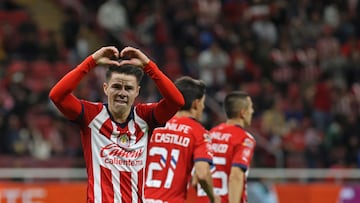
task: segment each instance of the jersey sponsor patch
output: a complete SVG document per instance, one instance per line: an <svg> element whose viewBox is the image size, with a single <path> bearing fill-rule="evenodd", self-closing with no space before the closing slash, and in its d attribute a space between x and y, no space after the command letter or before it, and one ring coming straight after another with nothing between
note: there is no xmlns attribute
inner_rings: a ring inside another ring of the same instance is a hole
<svg viewBox="0 0 360 203"><path fill-rule="evenodd" d="M254 147L254 143L251 139L247 138L245 138L242 144L242 145L247 147L252 148Z"/></svg>

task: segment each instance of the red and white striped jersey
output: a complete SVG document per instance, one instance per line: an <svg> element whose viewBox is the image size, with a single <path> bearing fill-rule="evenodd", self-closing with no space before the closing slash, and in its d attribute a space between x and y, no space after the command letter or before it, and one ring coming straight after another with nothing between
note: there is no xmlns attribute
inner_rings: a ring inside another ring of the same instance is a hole
<svg viewBox="0 0 360 203"><path fill-rule="evenodd" d="M152 114L152 109L155 104L140 104L134 107L127 122L123 124L116 123L112 119L105 104L82 101L84 110L80 124L81 130L81 135L89 179L88 180L88 202L101 203L109 203L113 202L126 203L138 203L143 202L143 192L144 169L146 161L147 147L149 138L149 134L155 126Z"/></svg>
<svg viewBox="0 0 360 203"><path fill-rule="evenodd" d="M176 87L158 68L155 63L151 61L144 67L144 71L152 78L163 97L159 102L146 104L140 103L133 107L126 122L120 124L115 122L111 117L106 104L100 103L95 103L79 99L72 94L83 77L91 70L96 67L96 63L93 57L89 56L79 65L74 69L65 75L50 91L49 96L59 110L68 119L78 123L81 131L81 136L88 177L87 203L142 203L144 190L143 188L145 161L146 163L147 146L152 130L160 124L164 124L169 119L177 112L184 103L183 97Z"/></svg>

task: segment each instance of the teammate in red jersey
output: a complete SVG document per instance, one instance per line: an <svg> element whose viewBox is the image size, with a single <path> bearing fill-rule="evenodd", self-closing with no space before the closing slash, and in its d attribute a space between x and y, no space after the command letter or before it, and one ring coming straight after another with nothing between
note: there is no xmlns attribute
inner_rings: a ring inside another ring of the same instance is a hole
<svg viewBox="0 0 360 203"><path fill-rule="evenodd" d="M147 146L152 130L156 127L162 126L181 108L184 103L183 97L176 87L158 68L146 55L139 50L128 46L119 52L117 48L111 46L101 48L95 52L74 69L65 75L52 89L49 95L52 101L65 116L79 125L81 133L82 143L87 170L88 179L87 198L87 203L108 203L112 202L127 203L139 203L144 202L143 194ZM103 85L104 92L107 96L107 103L92 102L78 99L72 93L82 79L89 71L101 65L109 66L106 75L106 80ZM163 99L156 103L134 105L135 98L139 95L140 83L145 71L154 81L162 94ZM123 60L110 60L114 58L123 58Z"/></svg>
<svg viewBox="0 0 360 203"><path fill-rule="evenodd" d="M184 203L186 198L187 187L190 182L193 166L195 176L210 198L212 202L220 202L220 197L215 200L212 184L210 169L212 162L212 154L209 147L210 138L207 131L199 121L200 121L204 108L205 94L205 86L203 82L187 76L184 76L175 81L176 86L183 95L186 104L181 108L173 118L168 121L164 127L156 128L153 132L149 146L149 155L147 161L147 170L145 190L146 203Z"/></svg>
<svg viewBox="0 0 360 203"><path fill-rule="evenodd" d="M214 183L214 189L216 194L221 196L222 203L246 203L247 201L246 182L256 142L253 136L243 128L251 125L252 115L254 111L252 101L249 95L245 92L236 91L228 94L225 98L224 103L224 107L227 117L226 122L221 123L210 130L210 135L212 142L212 148L214 155L213 160L215 167L215 171L212 175ZM203 202L206 198L201 190L198 190L199 202Z"/></svg>

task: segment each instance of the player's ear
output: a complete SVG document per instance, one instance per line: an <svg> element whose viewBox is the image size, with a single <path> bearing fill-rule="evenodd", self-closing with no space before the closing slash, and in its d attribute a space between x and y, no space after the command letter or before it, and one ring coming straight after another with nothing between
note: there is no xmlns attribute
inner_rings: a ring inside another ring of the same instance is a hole
<svg viewBox="0 0 360 203"><path fill-rule="evenodd" d="M246 118L245 117L246 111L247 110L243 108L239 110L241 111L238 112L238 117L242 119Z"/></svg>
<svg viewBox="0 0 360 203"><path fill-rule="evenodd" d="M200 99L195 99L192 103L192 109L197 110L200 103Z"/></svg>
<svg viewBox="0 0 360 203"><path fill-rule="evenodd" d="M105 94L105 95L109 95L107 93L108 85L105 81L103 84L103 90Z"/></svg>
<svg viewBox="0 0 360 203"><path fill-rule="evenodd" d="M140 92L141 86L139 86L141 85L137 86L136 90L137 88L136 98L138 96Z"/></svg>

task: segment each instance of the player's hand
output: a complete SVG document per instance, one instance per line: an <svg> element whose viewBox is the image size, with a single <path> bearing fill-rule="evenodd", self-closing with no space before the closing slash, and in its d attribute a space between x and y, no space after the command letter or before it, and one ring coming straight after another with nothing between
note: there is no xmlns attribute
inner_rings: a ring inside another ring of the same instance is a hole
<svg viewBox="0 0 360 203"><path fill-rule="evenodd" d="M106 47L102 47L94 53L91 55L94 59L97 65L112 65L119 66L120 64L116 59L120 58L119 57L119 51L116 47L112 46L108 46Z"/></svg>
<svg viewBox="0 0 360 203"><path fill-rule="evenodd" d="M131 65L138 66L142 68L150 62L150 59L142 52L138 49L131 47L125 47L120 53L120 57L123 59L120 61L120 65L130 64Z"/></svg>
<svg viewBox="0 0 360 203"><path fill-rule="evenodd" d="M114 65L118 66L121 64L116 60L111 60L114 59L118 59L119 57L119 52L117 48L113 46L106 46L108 47L103 47L98 50L92 54L93 59L94 59L97 65Z"/></svg>

